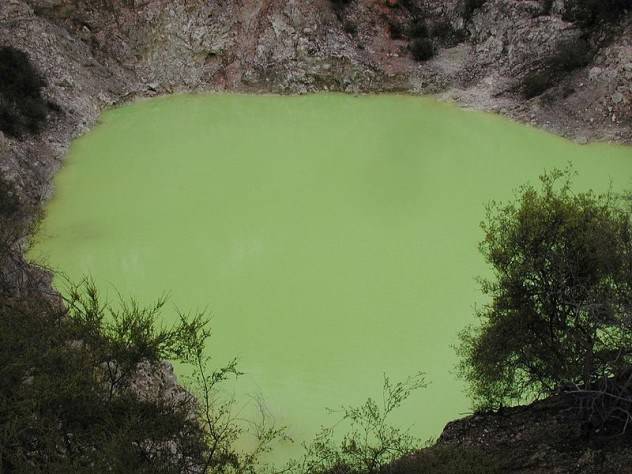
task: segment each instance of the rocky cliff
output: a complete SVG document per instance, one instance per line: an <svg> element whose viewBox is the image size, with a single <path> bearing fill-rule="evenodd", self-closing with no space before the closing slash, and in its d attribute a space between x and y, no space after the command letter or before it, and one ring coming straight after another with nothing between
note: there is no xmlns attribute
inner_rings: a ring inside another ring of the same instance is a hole
<svg viewBox="0 0 632 474"><path fill-rule="evenodd" d="M487 0L478 8L465 9L463 0L410 0L406 1L356 0L338 8L329 0L219 0L215 1L191 0L5 0L0 7L0 43L25 50L48 80L47 96L62 108L41 137L20 141L0 137L3 173L11 179L33 200L47 197L49 180L71 139L93 126L103 108L141 96L184 91L208 90L295 93L332 90L352 93L394 91L417 94L434 93L467 107L495 111L583 142L591 140L632 141L632 14L622 14L616 21L590 29L564 19L565 2L511 0ZM549 58L564 44L584 37L594 52L588 64L563 73L546 92L526 101L521 91L523 81L531 73L545 67ZM429 25L437 55L427 62L415 62L408 49L409 39L399 33L421 18Z"/></svg>

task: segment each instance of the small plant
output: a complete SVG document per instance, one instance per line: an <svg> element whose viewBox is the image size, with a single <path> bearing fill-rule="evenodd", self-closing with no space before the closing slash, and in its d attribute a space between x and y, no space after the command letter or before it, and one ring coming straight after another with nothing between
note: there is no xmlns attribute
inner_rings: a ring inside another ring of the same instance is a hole
<svg viewBox="0 0 632 474"><path fill-rule="evenodd" d="M418 38L414 39L410 45L410 49L413 56L417 61L426 61L430 59L435 55L435 51L434 46L432 42L429 38Z"/></svg>
<svg viewBox="0 0 632 474"><path fill-rule="evenodd" d="M305 446L306 454L302 460L293 462L288 468L291 472L316 474L339 473L376 474L398 459L414 452L421 443L407 431L391 426L388 421L391 414L407 400L412 393L426 386L423 374L418 374L402 382L392 383L388 377L384 378L382 399L380 403L370 398L363 405L356 407L343 407L339 412L342 418L333 427L323 428L311 444ZM346 424L349 429L338 443L336 440L336 428Z"/></svg>

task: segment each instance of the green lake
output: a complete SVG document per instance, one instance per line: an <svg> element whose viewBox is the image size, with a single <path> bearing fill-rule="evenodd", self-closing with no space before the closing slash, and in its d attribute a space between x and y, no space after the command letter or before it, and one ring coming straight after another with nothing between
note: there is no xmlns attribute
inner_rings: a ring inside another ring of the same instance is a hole
<svg viewBox="0 0 632 474"><path fill-rule="evenodd" d="M384 373L397 380L424 370L431 385L409 400L394 420L424 438L438 435L445 423L468 411L469 403L454 373L456 334L473 319L473 307L481 298L476 278L488 271L477 249L486 202L509 199L520 184L535 181L543 171L573 163L579 187L605 190L611 181L615 189L632 188L632 149L606 145L579 146L552 135L492 115L468 111L429 99L399 96L318 95L295 97L231 95L182 95L143 101L107 112L94 130L74 142L64 166L55 181L56 191L30 254L75 280L90 274L110 300L119 292L149 303L167 292L170 297L165 319L175 318L176 309L193 312L204 309L212 316L213 336L208 349L219 365L237 356L244 377L228 390L234 393L243 416L255 411L255 399L262 399L278 425L287 425L296 444L279 446L277 460L300 452L300 442L311 439L320 426L336 421L325 409L359 403L380 393Z"/></svg>

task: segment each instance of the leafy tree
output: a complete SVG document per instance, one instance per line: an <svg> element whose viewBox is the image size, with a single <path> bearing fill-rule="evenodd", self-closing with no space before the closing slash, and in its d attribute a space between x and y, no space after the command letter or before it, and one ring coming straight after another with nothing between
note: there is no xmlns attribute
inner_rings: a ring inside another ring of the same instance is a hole
<svg viewBox="0 0 632 474"><path fill-rule="evenodd" d="M477 408L491 408L550 395L564 389L587 397L579 397L590 406L594 416L596 405L604 403L598 414L603 422L619 417L626 423L630 421L632 349L632 237L631 211L622 198L611 191L602 194L572 191L570 172L555 171L542 177L540 189L529 185L522 187L517 198L506 204L491 203L482 226L486 235L479 248L493 271L493 278L482 280L482 291L490 300L476 312L482 324L466 329L460 337L461 373L469 383Z"/></svg>

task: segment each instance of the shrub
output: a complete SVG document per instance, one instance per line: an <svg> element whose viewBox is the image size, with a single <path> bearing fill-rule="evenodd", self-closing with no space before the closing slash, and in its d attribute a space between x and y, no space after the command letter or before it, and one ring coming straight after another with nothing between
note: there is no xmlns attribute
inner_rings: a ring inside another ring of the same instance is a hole
<svg viewBox="0 0 632 474"><path fill-rule="evenodd" d="M434 56L435 52L433 44L431 40L427 38L418 38L414 39L410 45L410 49L414 58L418 61L425 61L430 59Z"/></svg>
<svg viewBox="0 0 632 474"><path fill-rule="evenodd" d="M603 21L608 22L612 22L618 20L625 11L632 9L632 0L575 0L571 2L567 2L563 16L563 20L574 22L585 28L590 28Z"/></svg>
<svg viewBox="0 0 632 474"><path fill-rule="evenodd" d="M629 376L632 368L632 213L621 198L610 192L603 194L572 192L569 172L556 172L541 177L541 189L524 185L516 199L506 205L490 203L483 227L485 237L480 246L481 252L493 269L493 278L482 280L482 291L490 300L476 312L481 322L480 327L470 327L461 334L460 354L461 358L460 373L468 381L476 408L493 408L550 395L559 390L571 389L596 400L614 402L603 406L603 421L612 421L615 416L627 416L624 410L608 411L617 403L627 400L627 414L632 404L632 389ZM613 387L625 388L614 396L603 395Z"/></svg>
<svg viewBox="0 0 632 474"><path fill-rule="evenodd" d="M102 302L92 282L70 289L64 306L42 293L32 292L28 298L1 296L0 301L0 472L124 472L135 473L252 472L259 456L280 430L262 428L260 442L252 453L239 452L233 446L242 431L231 412L231 403L218 398L217 387L229 377L238 375L234 362L219 370L208 373L203 350L209 333L206 320L200 315L189 318L181 316L179 322L171 327L159 327L156 318L165 300L145 309L132 302L121 302L118 310ZM141 393L135 388L140 367L147 367L146 372L159 376L158 369L163 358L171 358L193 366L200 389L199 402L185 393L175 396Z"/></svg>
<svg viewBox="0 0 632 474"><path fill-rule="evenodd" d="M185 467L170 452L166 443L172 442L190 462L200 462L203 451L199 427L189 419L186 403L162 400L148 401L135 396L129 387L136 367L143 358L156 363L157 357L185 350L188 342L177 336L185 327L195 332L203 328L200 320L169 330L157 330L149 323L154 311L126 310L115 314L115 320L105 323L105 311L92 286L88 286L85 293L75 292L69 301L67 311L43 298L17 301L8 299L0 301L0 457L0 471L5 472L28 468L30 472L69 472L84 465L101 473L127 465L130 472L139 472L140 466L160 472L177 472Z"/></svg>
<svg viewBox="0 0 632 474"><path fill-rule="evenodd" d="M0 52L0 130L13 137L19 137L26 133L36 133L41 130L46 120L48 112L48 105L41 94L41 90L46 84L44 80L33 66L25 53L12 47L1 47Z"/></svg>
<svg viewBox="0 0 632 474"><path fill-rule="evenodd" d="M403 382L393 383L385 376L383 387L383 399L379 403L370 398L362 405L357 407L342 407L340 420L331 428L323 428L311 444L305 446L306 452L302 460L291 463L287 469L293 472L316 474L378 474L401 457L411 455L421 443L406 431L389 425L389 417L413 392L425 387L423 375L419 373ZM342 425L348 425L348 430L338 444L334 430Z"/></svg>

